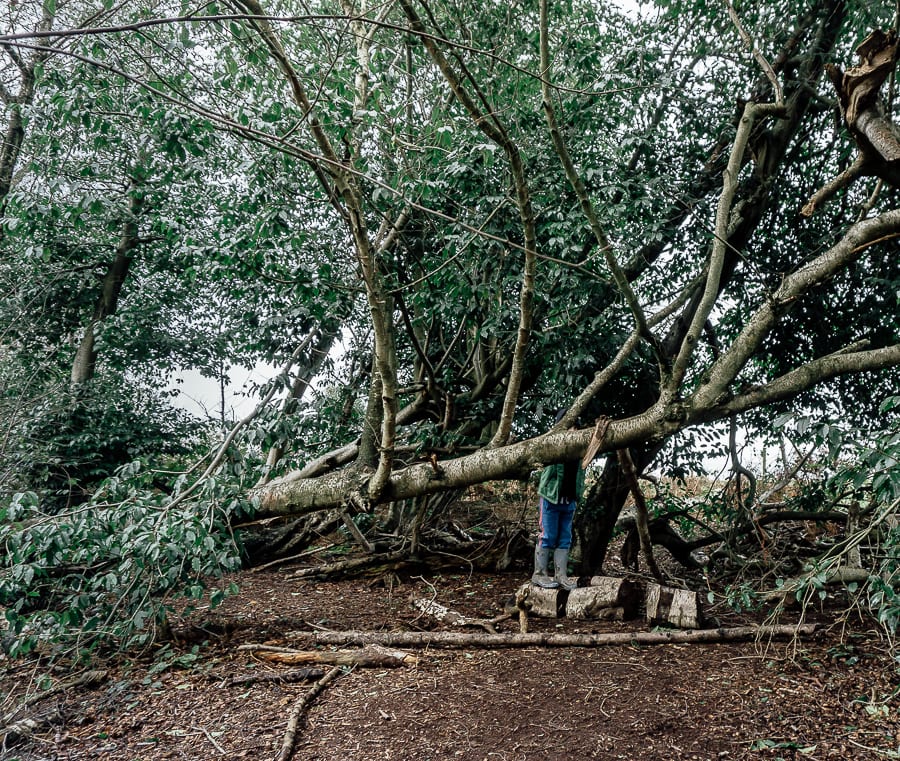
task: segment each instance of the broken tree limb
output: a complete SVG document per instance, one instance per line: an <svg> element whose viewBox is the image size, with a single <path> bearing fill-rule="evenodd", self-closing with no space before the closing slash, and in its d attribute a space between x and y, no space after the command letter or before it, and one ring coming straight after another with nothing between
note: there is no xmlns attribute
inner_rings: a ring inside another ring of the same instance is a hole
<svg viewBox="0 0 900 761"><path fill-rule="evenodd" d="M490 620L484 619L475 619L464 615L432 600L420 598L412 601L413 606L424 614L436 620L451 626L472 627L479 627L490 633L496 633L495 624L510 617L508 614Z"/></svg>
<svg viewBox="0 0 900 761"><path fill-rule="evenodd" d="M289 761L292 754L295 740L300 720L304 712L314 701L324 689L342 673L343 669L339 666L335 666L307 692L298 699L293 708L288 721L280 751L275 761Z"/></svg>
<svg viewBox="0 0 900 761"><path fill-rule="evenodd" d="M590 441L581 463L581 468L586 469L590 464L599 451L602 445L611 421L610 417L604 416L600 416L596 421L595 427Z"/></svg>
<svg viewBox="0 0 900 761"><path fill-rule="evenodd" d="M418 661L417 657L402 651L389 649L373 642L358 650L319 651L317 650L305 651L259 644L250 644L242 645L238 649L253 652L257 658L267 661L289 664L310 663L318 663L352 667L399 667L405 665L415 665Z"/></svg>
<svg viewBox="0 0 900 761"><path fill-rule="evenodd" d="M683 643L707 643L745 641L760 639L781 639L812 635L818 630L815 624L796 625L756 626L677 631L626 632L586 634L563 634L547 632L489 634L446 632L392 632L336 631L294 632L287 635L311 645L380 644L393 647L501 648L524 647L593 647L627 645L655 645Z"/></svg>
<svg viewBox="0 0 900 761"><path fill-rule="evenodd" d="M895 69L898 55L898 42L894 31L885 32L875 29L857 48L859 63L845 72L838 65L826 65L826 70L836 90L845 124L859 151L854 163L837 177L831 180L813 195L800 212L808 217L821 205L838 191L847 186L858 176L875 176L895 187L900 186L900 131L884 113L879 102L879 89Z"/></svg>

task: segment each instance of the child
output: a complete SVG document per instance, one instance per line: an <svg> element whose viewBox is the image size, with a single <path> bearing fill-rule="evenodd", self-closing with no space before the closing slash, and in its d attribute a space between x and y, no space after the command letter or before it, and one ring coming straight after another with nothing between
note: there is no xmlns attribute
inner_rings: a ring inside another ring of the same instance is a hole
<svg viewBox="0 0 900 761"><path fill-rule="evenodd" d="M531 581L535 585L546 588L560 587L567 590L575 589L578 580L567 577L567 568L569 553L572 541L572 526L575 510L584 488L584 472L578 459L546 466L541 473L538 489L539 501L539 536L535 550L535 566ZM554 574L551 578L548 568L552 550ZM560 421L565 413L564 409L557 412L556 423Z"/></svg>

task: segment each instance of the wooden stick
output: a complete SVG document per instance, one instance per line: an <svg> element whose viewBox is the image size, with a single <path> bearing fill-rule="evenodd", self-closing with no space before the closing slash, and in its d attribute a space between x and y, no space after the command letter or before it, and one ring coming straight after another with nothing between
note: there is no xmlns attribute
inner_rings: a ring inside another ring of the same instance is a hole
<svg viewBox="0 0 900 761"><path fill-rule="evenodd" d="M308 663L321 663L352 667L399 667L405 665L415 665L418 661L417 657L402 651L389 649L373 642L358 650L341 650L335 651L301 650L257 644L242 644L237 650L249 650L262 660L289 664Z"/></svg>
<svg viewBox="0 0 900 761"><path fill-rule="evenodd" d="M342 672L342 667L335 666L307 692L298 699L293 708L285 732L281 749L275 761L288 761L292 755L295 740L300 720L304 712L330 683L336 679Z"/></svg>
<svg viewBox="0 0 900 761"><path fill-rule="evenodd" d="M590 634L563 634L547 632L486 634L453 632L394 632L338 631L292 632L288 636L316 645L365 644L375 643L395 647L463 647L467 648L516 647L593 647L623 645L648 645L745 641L758 639L789 638L811 635L817 631L815 623L802 625L750 626L682 631L619 632Z"/></svg>
<svg viewBox="0 0 900 761"><path fill-rule="evenodd" d="M323 677L326 673L324 669L309 667L294 669L286 672L276 673L253 674L242 677L233 677L226 682L225 686L245 685L263 682L273 682L286 683L302 681L309 681Z"/></svg>

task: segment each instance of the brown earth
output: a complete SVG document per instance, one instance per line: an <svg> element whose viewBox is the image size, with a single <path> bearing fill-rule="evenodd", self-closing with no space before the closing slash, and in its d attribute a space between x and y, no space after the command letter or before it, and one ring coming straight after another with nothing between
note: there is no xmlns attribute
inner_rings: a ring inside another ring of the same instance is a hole
<svg viewBox="0 0 900 761"><path fill-rule="evenodd" d="M341 761L404 760L517 761L521 759L899 759L898 671L884 640L858 619L846 625L826 612L823 637L810 642L556 648L424 650L416 667L360 668L345 673L323 691L301 722L292 759ZM290 579L290 567L238 575L241 592L214 611L201 611L175 629L181 641L132 660L120 656L104 664L109 673L100 685L56 693L15 714L39 720L33 735L0 748L0 758L27 761L58 759L160 760L165 759L275 759L293 706L311 685L278 683L230 684L235 677L284 671L293 667L265 663L237 646L247 642L292 643L289 631L314 629L419 630L444 628L413 608L411 598L426 597L469 616L491 618L499 613L499 600L520 585L526 571L507 574L447 573L371 583L364 580L325 583ZM0 715L7 718L26 696L73 676L39 662L5 662L0 682ZM621 622L532 620L533 630L566 632L647 631L642 621ZM715 610L723 625L746 624L753 619ZM505 621L499 631L517 631L517 621Z"/></svg>

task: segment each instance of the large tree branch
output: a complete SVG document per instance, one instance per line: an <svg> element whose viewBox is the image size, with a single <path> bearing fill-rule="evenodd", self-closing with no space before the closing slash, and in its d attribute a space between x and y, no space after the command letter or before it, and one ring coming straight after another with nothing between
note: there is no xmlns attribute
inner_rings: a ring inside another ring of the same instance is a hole
<svg viewBox="0 0 900 761"><path fill-rule="evenodd" d="M717 406L708 408L696 417L699 422L717 420L725 414L733 414L792 398L808 388L841 375L881 370L900 365L900 343L887 347L844 354L833 354L813 360L785 374L763 386L755 387L724 402Z"/></svg>
<svg viewBox="0 0 900 761"><path fill-rule="evenodd" d="M756 104L748 101L742 115L726 169L723 175L723 186L716 212L714 236L703 293L692 315L688 328L683 337L669 378L664 379L662 391L664 398L672 400L676 397L690 365L704 327L719 295L727 253L732 206L738 187L738 177L750 139L751 131L758 117L771 114L782 115L785 108L776 104Z"/></svg>
<svg viewBox="0 0 900 761"><path fill-rule="evenodd" d="M712 366L708 374L709 379L696 390L690 404L698 410L710 410L728 395L728 387L749 359L758 349L779 318L787 312L796 300L860 257L867 248L900 233L900 210L893 210L871 219L864 220L850 227L839 242L807 264L785 278L780 286L747 322L745 326L731 345Z"/></svg>

